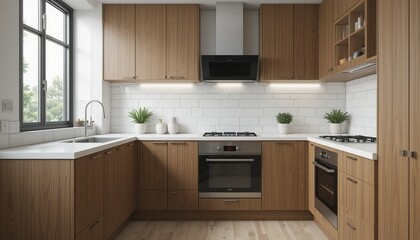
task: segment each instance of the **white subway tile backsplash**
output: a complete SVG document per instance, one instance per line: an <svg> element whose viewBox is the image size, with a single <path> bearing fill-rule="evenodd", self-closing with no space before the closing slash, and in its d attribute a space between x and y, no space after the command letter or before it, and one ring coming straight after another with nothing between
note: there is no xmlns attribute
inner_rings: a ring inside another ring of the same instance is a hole
<svg viewBox="0 0 420 240"><path fill-rule="evenodd" d="M223 108L237 108L239 104L238 105L238 100L221 100L220 102L220 106Z"/></svg>
<svg viewBox="0 0 420 240"><path fill-rule="evenodd" d="M277 107L277 100L259 100L259 107Z"/></svg>
<svg viewBox="0 0 420 240"><path fill-rule="evenodd" d="M199 102L199 106L205 108L220 107L220 100L200 100Z"/></svg>
<svg viewBox="0 0 420 240"><path fill-rule="evenodd" d="M233 126L239 126L239 117L221 117L220 120L220 125Z"/></svg>
<svg viewBox="0 0 420 240"><path fill-rule="evenodd" d="M258 125L259 121L258 122L258 117L241 117L240 120L240 125L243 126L254 126ZM249 131L251 130L246 130Z"/></svg>

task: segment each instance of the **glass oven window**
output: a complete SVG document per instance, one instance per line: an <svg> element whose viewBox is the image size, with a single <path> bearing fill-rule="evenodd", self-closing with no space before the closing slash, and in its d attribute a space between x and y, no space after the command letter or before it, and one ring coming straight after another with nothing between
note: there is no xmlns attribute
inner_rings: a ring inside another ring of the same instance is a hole
<svg viewBox="0 0 420 240"><path fill-rule="evenodd" d="M320 200L329 208L334 212L337 213L336 198L336 186L335 173L328 173L318 168L316 168L316 197Z"/></svg>
<svg viewBox="0 0 420 240"><path fill-rule="evenodd" d="M234 163L236 164L228 163L213 163L209 165L209 188L214 189L214 188L235 189L248 189L252 187L252 173L250 164L242 164Z"/></svg>

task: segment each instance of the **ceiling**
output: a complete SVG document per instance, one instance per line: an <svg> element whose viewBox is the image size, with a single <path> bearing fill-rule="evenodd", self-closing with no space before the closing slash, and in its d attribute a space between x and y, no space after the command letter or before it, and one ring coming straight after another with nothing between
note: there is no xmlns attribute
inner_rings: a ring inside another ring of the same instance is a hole
<svg viewBox="0 0 420 240"><path fill-rule="evenodd" d="M215 9L216 2L244 2L245 9L258 9L259 5L265 3L290 4L299 4L308 3L319 4L323 0L224 0L226 1L220 0L63 0L75 9L78 10L86 9L85 6L89 6L94 7L94 2L103 3L118 3L122 4L127 3L148 3L157 4L162 3L166 4L185 3L191 3L200 4L201 9Z"/></svg>

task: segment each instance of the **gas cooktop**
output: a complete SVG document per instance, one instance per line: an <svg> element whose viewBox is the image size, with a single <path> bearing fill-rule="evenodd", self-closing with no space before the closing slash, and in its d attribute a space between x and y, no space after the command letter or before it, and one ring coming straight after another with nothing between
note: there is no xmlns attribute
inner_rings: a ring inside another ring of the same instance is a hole
<svg viewBox="0 0 420 240"><path fill-rule="evenodd" d="M320 138L322 138L338 142L353 143L376 143L376 137L371 137L359 135L327 135L323 136L320 136Z"/></svg>
<svg viewBox="0 0 420 240"><path fill-rule="evenodd" d="M202 136L207 137L257 137L256 133L252 132L207 132Z"/></svg>

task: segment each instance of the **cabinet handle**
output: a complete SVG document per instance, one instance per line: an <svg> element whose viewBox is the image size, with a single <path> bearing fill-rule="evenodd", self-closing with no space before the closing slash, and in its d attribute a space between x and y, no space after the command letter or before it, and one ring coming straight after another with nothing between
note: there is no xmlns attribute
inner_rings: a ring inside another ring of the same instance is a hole
<svg viewBox="0 0 420 240"><path fill-rule="evenodd" d="M106 155L108 155L112 153L114 151L110 151L106 152Z"/></svg>
<svg viewBox="0 0 420 240"><path fill-rule="evenodd" d="M135 79L138 77L136 76L131 76L129 77L122 77L123 80L128 80Z"/></svg>
<svg viewBox="0 0 420 240"><path fill-rule="evenodd" d="M347 221L347 225L353 230L356 230L356 227L355 227L349 223Z"/></svg>
<svg viewBox="0 0 420 240"><path fill-rule="evenodd" d="M131 143L129 144L127 145L129 146L133 146L135 144Z"/></svg>
<svg viewBox="0 0 420 240"><path fill-rule="evenodd" d="M293 79L293 76L291 75L289 75L289 79Z"/></svg>
<svg viewBox="0 0 420 240"><path fill-rule="evenodd" d="M355 161L359 160L358 159L354 157L348 156L346 157L349 159Z"/></svg>
<svg viewBox="0 0 420 240"><path fill-rule="evenodd" d="M166 79L167 79L167 76L165 75L161 78Z"/></svg>
<svg viewBox="0 0 420 240"><path fill-rule="evenodd" d="M356 184L359 182L355 180L348 177L347 176L347 181L348 179L351 183L352 182Z"/></svg>
<svg viewBox="0 0 420 240"><path fill-rule="evenodd" d="M239 200L237 199L230 199L228 200L223 200L223 202L235 202L239 203Z"/></svg>
<svg viewBox="0 0 420 240"><path fill-rule="evenodd" d="M406 150L400 150L400 156L403 157L408 157L408 151Z"/></svg>
<svg viewBox="0 0 420 240"><path fill-rule="evenodd" d="M186 78L182 76L169 76L169 79L175 80L184 79Z"/></svg>
<svg viewBox="0 0 420 240"><path fill-rule="evenodd" d="M117 150L121 150L125 148L125 146L121 146L117 148Z"/></svg>
<svg viewBox="0 0 420 240"><path fill-rule="evenodd" d="M96 159L103 156L102 155L101 153L100 155L98 155L90 157L90 159Z"/></svg>
<svg viewBox="0 0 420 240"><path fill-rule="evenodd" d="M153 142L153 144L161 145L166 144L168 143L166 142Z"/></svg>
<svg viewBox="0 0 420 240"><path fill-rule="evenodd" d="M171 145L181 145L188 144L186 142L171 142Z"/></svg>
<svg viewBox="0 0 420 240"><path fill-rule="evenodd" d="M171 191L167 193L171 194L177 194L177 192Z"/></svg>
<svg viewBox="0 0 420 240"><path fill-rule="evenodd" d="M328 72L332 72L333 70L333 68L329 68L328 71Z"/></svg>
<svg viewBox="0 0 420 240"><path fill-rule="evenodd" d="M96 226L94 225L96 225L100 222L99 219L95 221L89 228L92 229Z"/></svg>
<svg viewBox="0 0 420 240"><path fill-rule="evenodd" d="M414 151L410 151L409 154L410 158L417 159L417 153Z"/></svg>

